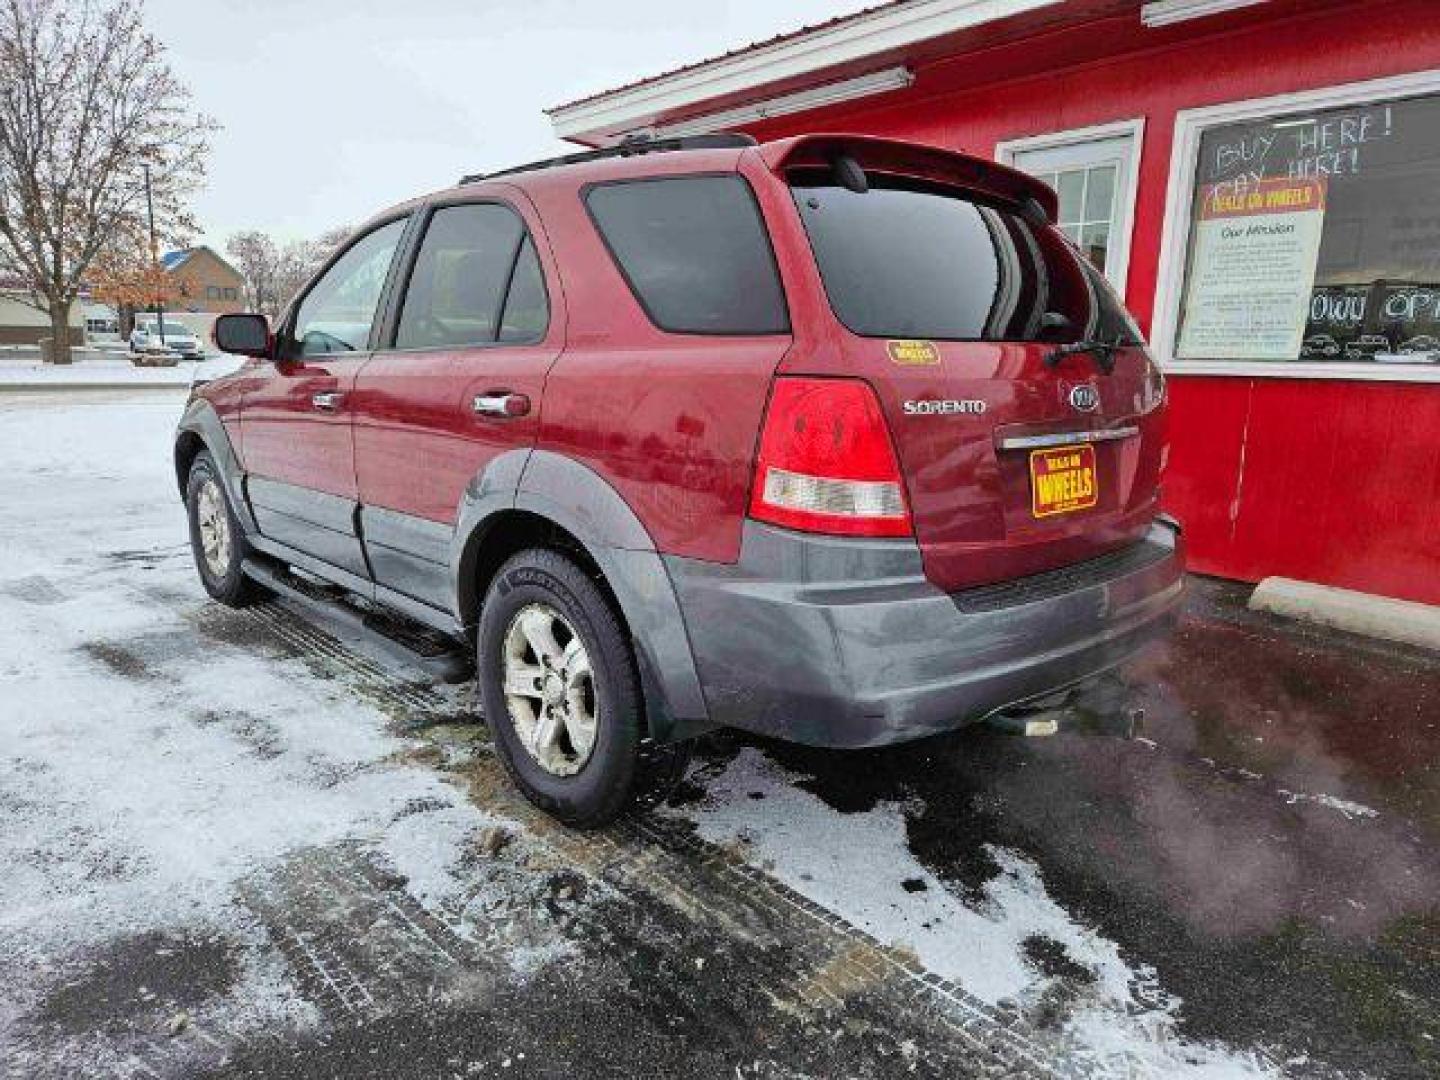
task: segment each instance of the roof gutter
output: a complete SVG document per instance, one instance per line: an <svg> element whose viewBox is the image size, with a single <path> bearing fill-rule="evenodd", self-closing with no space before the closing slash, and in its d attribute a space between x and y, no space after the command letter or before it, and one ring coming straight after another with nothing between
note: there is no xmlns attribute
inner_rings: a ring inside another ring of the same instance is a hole
<svg viewBox="0 0 1440 1080"><path fill-rule="evenodd" d="M704 110L707 104L758 91L767 86L813 76L842 65L893 52L938 37L1058 4L1063 0L912 0L883 7L780 39L771 44L745 50L631 86L547 110L557 137L589 145L602 145L638 131L654 130L667 135L692 133L724 126L714 118L767 106L772 110L758 116L777 115L776 106L792 112L817 106L793 101L798 96L825 91L822 86L720 109ZM833 89L871 77L888 76L904 68L893 68L830 84ZM894 82L829 100L842 100L898 88Z"/></svg>

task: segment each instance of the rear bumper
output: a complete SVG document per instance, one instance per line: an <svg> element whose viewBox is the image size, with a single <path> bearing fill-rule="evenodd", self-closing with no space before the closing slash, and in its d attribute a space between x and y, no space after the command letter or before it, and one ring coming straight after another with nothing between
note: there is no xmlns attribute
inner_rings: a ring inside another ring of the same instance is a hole
<svg viewBox="0 0 1440 1080"><path fill-rule="evenodd" d="M1158 519L1143 540L1122 552L1054 572L955 594L943 593L924 577L919 549L909 541L840 540L808 536L747 521L740 561L732 566L668 557L666 563L679 598L712 722L811 745L856 748L897 742L955 728L1002 709L1089 678L1116 665L1168 630L1183 592L1183 543L1178 527Z"/></svg>

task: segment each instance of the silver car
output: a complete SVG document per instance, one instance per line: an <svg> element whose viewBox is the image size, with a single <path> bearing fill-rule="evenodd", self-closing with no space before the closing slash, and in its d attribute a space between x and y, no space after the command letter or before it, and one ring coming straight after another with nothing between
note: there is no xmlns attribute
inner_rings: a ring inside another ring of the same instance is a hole
<svg viewBox="0 0 1440 1080"><path fill-rule="evenodd" d="M190 328L178 322L165 320L163 326L163 342L159 320L137 321L129 340L131 352L135 354L151 354L168 351L188 359L200 359L204 353L200 340Z"/></svg>

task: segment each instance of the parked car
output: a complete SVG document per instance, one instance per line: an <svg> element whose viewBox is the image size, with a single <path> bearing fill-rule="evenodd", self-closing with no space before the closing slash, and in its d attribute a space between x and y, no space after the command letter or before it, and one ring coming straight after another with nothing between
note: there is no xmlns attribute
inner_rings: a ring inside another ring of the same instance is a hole
<svg viewBox="0 0 1440 1080"><path fill-rule="evenodd" d="M136 355L169 352L182 358L198 359L204 356L203 346L194 331L179 322L164 320L162 337L159 320L136 321L129 339L131 352Z"/></svg>
<svg viewBox="0 0 1440 1080"><path fill-rule="evenodd" d="M1385 335L1373 334L1363 334L1346 344L1345 351L1346 358L1353 361L1374 361L1379 354L1392 352L1389 339Z"/></svg>
<svg viewBox="0 0 1440 1080"><path fill-rule="evenodd" d="M865 747L916 738L1061 697L1162 634L1181 598L1183 549L1179 526L1159 512L1166 387L1120 301L1054 227L1055 194L1023 173L954 152L885 139L818 135L758 145L741 136L713 136L629 145L482 176L380 213L338 252L271 328L261 315L222 315L213 332L220 349L252 358L240 371L197 389L179 426L174 458L201 581L215 599L240 605L296 567L466 643L497 752L527 797L569 823L593 827L677 774L689 737L722 725L826 747Z"/></svg>
<svg viewBox="0 0 1440 1080"><path fill-rule="evenodd" d="M1440 362L1440 339L1432 335L1418 335L1402 342L1396 351L1401 355L1405 362L1428 363L1435 363Z"/></svg>
<svg viewBox="0 0 1440 1080"><path fill-rule="evenodd" d="M1332 359L1340 355L1341 347L1335 338L1328 334L1316 334L1305 339L1301 348L1301 359Z"/></svg>

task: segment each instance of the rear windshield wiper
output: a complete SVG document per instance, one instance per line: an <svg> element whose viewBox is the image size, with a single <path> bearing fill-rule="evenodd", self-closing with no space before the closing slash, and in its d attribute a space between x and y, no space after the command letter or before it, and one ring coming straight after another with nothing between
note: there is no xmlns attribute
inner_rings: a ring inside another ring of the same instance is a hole
<svg viewBox="0 0 1440 1080"><path fill-rule="evenodd" d="M1113 373L1115 362L1115 355L1118 350L1131 344L1122 337L1118 337L1114 342L1099 340L1083 340L1058 346L1045 357L1046 365L1053 368L1069 356L1083 354L1092 355L1098 368L1106 375Z"/></svg>

